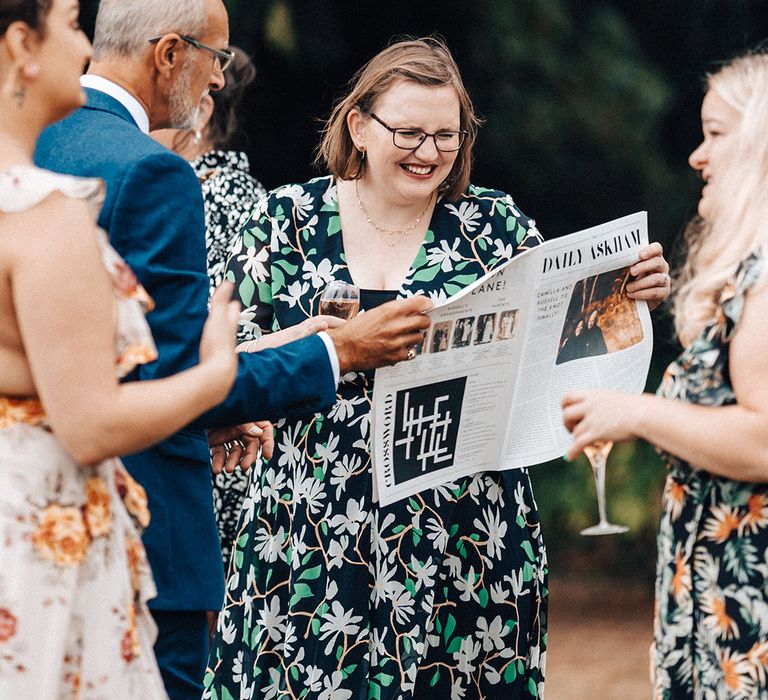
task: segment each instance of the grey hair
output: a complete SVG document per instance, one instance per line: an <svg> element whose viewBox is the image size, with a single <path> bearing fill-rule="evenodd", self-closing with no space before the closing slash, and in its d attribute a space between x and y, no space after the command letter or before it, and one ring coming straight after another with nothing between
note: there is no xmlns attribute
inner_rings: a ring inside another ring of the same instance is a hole
<svg viewBox="0 0 768 700"><path fill-rule="evenodd" d="M117 55L127 57L134 56L145 49L150 38L173 32L199 37L204 33L206 26L205 0L101 0L96 20L93 45L95 61L110 55Z"/></svg>

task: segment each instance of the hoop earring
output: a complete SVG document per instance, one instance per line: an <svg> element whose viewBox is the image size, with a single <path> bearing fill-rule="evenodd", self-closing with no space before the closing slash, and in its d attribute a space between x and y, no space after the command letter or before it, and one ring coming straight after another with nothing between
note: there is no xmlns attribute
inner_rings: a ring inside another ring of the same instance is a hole
<svg viewBox="0 0 768 700"><path fill-rule="evenodd" d="M359 148L361 163L366 160L366 149L363 147Z"/></svg>

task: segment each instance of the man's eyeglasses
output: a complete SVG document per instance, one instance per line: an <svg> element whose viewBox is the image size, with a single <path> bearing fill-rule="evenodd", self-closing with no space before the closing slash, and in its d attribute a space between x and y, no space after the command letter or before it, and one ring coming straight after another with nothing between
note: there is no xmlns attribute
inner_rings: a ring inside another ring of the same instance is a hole
<svg viewBox="0 0 768 700"><path fill-rule="evenodd" d="M394 128L386 124L376 114L370 113L371 117L386 129L392 133L394 146L404 150L417 150L427 138L432 137L437 150L443 152L454 152L460 149L467 134L465 130L453 131L441 131L433 133L427 133L421 130L405 128Z"/></svg>
<svg viewBox="0 0 768 700"><path fill-rule="evenodd" d="M204 44L193 38L187 35L179 34L179 38L186 43L200 50L206 51L212 56L214 69L219 72L225 72L234 59L235 55L233 51L226 49L217 49ZM158 36L148 39L149 43L157 43L163 36Z"/></svg>

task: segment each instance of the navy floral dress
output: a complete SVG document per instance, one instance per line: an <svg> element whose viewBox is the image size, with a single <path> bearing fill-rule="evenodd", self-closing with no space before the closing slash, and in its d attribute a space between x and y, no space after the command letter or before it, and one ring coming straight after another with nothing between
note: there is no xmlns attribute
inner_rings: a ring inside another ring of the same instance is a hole
<svg viewBox="0 0 768 700"><path fill-rule="evenodd" d="M337 402L328 413L279 423L274 458L256 470L240 518L224 604L205 679L205 698L316 698L324 700L491 698L510 700L542 696L545 663L547 567L535 502L526 470L477 474L385 507L372 502L370 435L372 373L349 373L341 379ZM258 324L266 332L294 325L317 313L319 296L330 279L351 280L344 255L335 182L327 177L274 190L256 209L230 259L228 277L234 280L244 307L241 340L250 338ZM470 284L491 269L542 240L533 224L504 193L472 187L456 202L439 201L423 244L397 295L403 297L422 292L441 300Z"/></svg>
<svg viewBox="0 0 768 700"><path fill-rule="evenodd" d="M655 650L655 698L659 700L727 700L768 698L768 483L747 483L712 475L666 454L670 467L662 507L656 589ZM746 295L759 277L764 264L763 256L755 253L743 261L731 282L722 291L715 319L668 369L658 393L665 397L705 405L717 406L737 403L729 376L729 345L742 314Z"/></svg>

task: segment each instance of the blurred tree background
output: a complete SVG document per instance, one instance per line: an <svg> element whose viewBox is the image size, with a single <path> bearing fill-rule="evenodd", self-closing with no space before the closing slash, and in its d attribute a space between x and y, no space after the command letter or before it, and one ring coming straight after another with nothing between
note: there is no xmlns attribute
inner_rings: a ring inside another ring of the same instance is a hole
<svg viewBox="0 0 768 700"><path fill-rule="evenodd" d="M440 33L451 47L479 113L487 120L478 138L473 182L511 192L524 212L535 217L544 237L553 237L639 210L648 209L651 240L659 240L673 257L678 234L695 209L699 185L686 160L698 141L702 75L716 63L768 37L768 7L764 0L504 0L390 0L224 0L230 12L231 42L251 53L260 72L247 98L245 132L253 173L269 188L315 176L311 166L321 121L356 69L397 36ZM614 519L632 527L629 536L582 539L577 530L597 521L596 504L590 469L584 457L570 464L560 460L531 470L554 574L599 572L651 581L655 554L655 530L664 471L652 447L640 444L615 446L608 464L608 509ZM676 352L668 317L656 311L656 351L648 387L654 389L666 364ZM91 32L98 0L83 0L83 26Z"/></svg>

